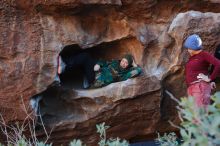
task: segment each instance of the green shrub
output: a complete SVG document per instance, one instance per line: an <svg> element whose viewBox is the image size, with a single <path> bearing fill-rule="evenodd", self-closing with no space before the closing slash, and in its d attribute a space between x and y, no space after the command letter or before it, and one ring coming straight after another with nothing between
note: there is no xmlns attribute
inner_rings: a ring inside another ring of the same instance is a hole
<svg viewBox="0 0 220 146"><path fill-rule="evenodd" d="M6 131L5 133L7 138L12 139L12 141L8 141L7 144L7 146L30 146L34 145L39 146L52 146L52 144L47 144L44 142L38 142L35 136L33 139L28 139L24 136L23 132L25 131L23 127L16 126L16 128L13 126L11 127L7 125L6 127L13 128L14 128L16 132L11 135ZM99 132L100 140L98 144L100 146L129 146L129 143L125 140L121 140L121 139L117 137L116 139L111 138L109 139L106 138L106 131L109 127L110 126L106 126L105 123L101 123L96 125L97 131L98 134ZM69 146L85 146L87 145L83 145L82 141L78 139L75 139L70 142ZM0 146L4 146L1 144L0 142ZM4 131L3 127L2 130ZM33 140L34 139L36 140Z"/></svg>
<svg viewBox="0 0 220 146"><path fill-rule="evenodd" d="M29 112L28 112L29 110L24 103L24 101L22 97L21 96L21 100L23 107L23 109L26 115L26 118L21 122L16 122L12 124L7 124L2 115L0 113L0 132L6 137L6 141L5 142L7 146L52 146L52 144L46 144L50 136L50 133L47 132L44 126L41 115L35 115L37 114L33 112L35 111ZM45 141L39 142L36 136L35 125L36 127L37 121L35 118L32 117L37 116L41 119L41 123L38 122L38 124L42 125L42 127L43 127L46 139ZM0 146L3 146L3 144L0 144ZM26 132L26 137L25 135ZM28 132L28 137L27 135Z"/></svg>
<svg viewBox="0 0 220 146"><path fill-rule="evenodd" d="M200 108L193 106L195 105L195 101L193 97L185 98L181 98L181 101L177 102L179 103L178 109L181 121L181 123L179 127L180 131L180 134L183 140L181 144L177 144L177 145L186 146L213 146L220 145L220 92L217 92L211 97L214 103L210 105L209 104L207 108ZM169 136L166 135L162 137L159 136L157 140L162 146L166 146L166 142L170 142L174 145L178 142L175 140L171 141Z"/></svg>
<svg viewBox="0 0 220 146"><path fill-rule="evenodd" d="M175 133L173 132L172 132L168 134L166 133L161 137L159 133L158 134L158 138L156 139L156 143L157 142L162 146L178 146L179 144L177 140L177 137Z"/></svg>
<svg viewBox="0 0 220 146"><path fill-rule="evenodd" d="M6 138L7 140L6 142L7 146L52 146L52 144L47 144L48 139L50 138L50 135L52 131L50 131L50 133L47 132L42 119L41 115L37 115L40 119L41 123L40 124L42 127L44 131L46 136L46 140L42 142L43 141L39 142L36 136L35 125L36 127L36 119L32 119L33 112L29 113L26 111L28 111L23 101L23 100L22 96L21 98L24 108L24 110L27 115L26 119L21 123L17 123L13 125L7 125L2 115L0 113L0 130ZM107 139L106 136L106 130L110 127L105 125L105 123L101 123L96 125L97 131L98 134L99 132L100 138L99 146L127 146L130 144L125 140L120 140L120 138L112 139L114 138ZM84 146L81 140L77 139L75 139L70 142L69 146ZM27 138L26 138L24 133L30 133L29 137ZM0 146L4 146L1 144L0 142Z"/></svg>
<svg viewBox="0 0 220 146"><path fill-rule="evenodd" d="M52 144L46 144L43 142L37 142L37 146L52 146Z"/></svg>
<svg viewBox="0 0 220 146"><path fill-rule="evenodd" d="M109 127L110 129L110 126L106 126L105 123L100 123L102 124L98 124L96 125L97 133L99 133L100 139L99 143L97 144L100 146L129 146L129 143L125 140L121 140L121 139L117 137L116 139L111 138L109 139L106 138L106 131ZM69 146L86 146L84 145L83 145L82 141L78 139L74 139L74 140L70 142Z"/></svg>
<svg viewBox="0 0 220 146"><path fill-rule="evenodd" d="M70 142L69 146L83 146L82 141L78 139L74 139L74 140Z"/></svg>
<svg viewBox="0 0 220 146"><path fill-rule="evenodd" d="M106 146L129 146L129 144L126 140L122 140L119 138L115 138L117 139L109 139L106 144Z"/></svg>
<svg viewBox="0 0 220 146"><path fill-rule="evenodd" d="M99 143L98 142L99 146L129 146L129 143L125 140L119 140L121 139L117 137L116 139L110 138L111 139L106 139L106 131L109 127L110 126L105 126L105 123L103 123L96 125L97 131L97 133L101 134L100 135L100 139L101 139Z"/></svg>

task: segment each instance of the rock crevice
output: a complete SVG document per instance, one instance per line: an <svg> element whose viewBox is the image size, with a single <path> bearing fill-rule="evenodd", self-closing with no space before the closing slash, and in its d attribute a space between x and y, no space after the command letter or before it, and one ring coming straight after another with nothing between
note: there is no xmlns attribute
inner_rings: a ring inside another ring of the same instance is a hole
<svg viewBox="0 0 220 146"><path fill-rule="evenodd" d="M118 136L133 140L139 136L153 135L156 130L162 132L173 130L166 121L170 120L178 124L177 114L175 112L175 104L171 100L163 91L168 90L173 93L177 98L185 95L184 72L184 65L187 58L186 52L182 46L183 41L189 34L196 33L200 35L203 41L205 51L213 52L218 44L220 44L219 30L220 22L220 10L218 1L210 0L193 1L153 0L138 0L134 1L130 0L54 0L43 0L35 1L15 0L10 1L2 0L0 4L0 79L0 111L7 122L19 120L20 121L24 119L25 115L21 107L20 97L22 96L27 106L31 97L42 94L45 98L41 98L39 102L42 108L41 111L48 126L54 125L58 127L53 133L51 139L55 143L64 143L76 137L81 138L87 143L91 145L97 141L98 137L92 135L95 131L95 124L106 121L112 127L109 131L110 137L114 132ZM57 57L64 47L73 45L69 49L79 48L84 51L93 52L94 57L106 59L120 58L125 53L129 53L133 54L136 61L143 69L144 75L140 77L128 80L124 82L115 83L101 89L91 90L67 89L63 87L51 87L57 72ZM80 133L80 130L86 130L86 133ZM59 132L64 134L59 135Z"/></svg>

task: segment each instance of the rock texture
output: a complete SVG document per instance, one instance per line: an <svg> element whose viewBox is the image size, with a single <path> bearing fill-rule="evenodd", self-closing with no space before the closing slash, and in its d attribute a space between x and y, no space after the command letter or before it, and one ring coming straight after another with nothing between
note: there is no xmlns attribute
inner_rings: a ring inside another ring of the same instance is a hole
<svg viewBox="0 0 220 146"><path fill-rule="evenodd" d="M116 133L124 131L122 135L123 137L132 138L135 133L139 134L139 131L144 134L150 134L148 128L156 127L158 123L157 120L153 121L145 121L149 116L153 116L155 119L159 119L160 94L158 92L160 88L159 80L155 77L150 77L142 76L134 79L130 79L126 81L115 83L100 89L80 90L72 90L57 86L50 87L41 94L42 98L40 102L41 107L39 111L44 119L45 125L50 126L47 128L56 128L55 132L51 136L51 141L56 141L56 144L63 144L67 143L69 138L74 137L79 137L90 145L96 145L98 137L96 134L95 127L86 127L92 125L106 121L112 128L108 129L113 132L108 133L113 136ZM94 133L95 139L92 135L89 139L86 135L90 133ZM146 123L150 127L144 127L144 125L137 123ZM67 137L61 136L62 132L66 133ZM73 129L77 128L82 129L79 131ZM83 132L81 132L84 128L88 129ZM129 125L131 122L134 127ZM44 135L38 134L39 137ZM149 93L143 97L142 95ZM145 106L148 102L149 106ZM135 127L137 131L133 131ZM82 133L82 136L77 134ZM130 115L128 119L127 115Z"/></svg>
<svg viewBox="0 0 220 146"><path fill-rule="evenodd" d="M220 42L220 11L218 1L206 0L197 1L147 0L61 0L36 0L32 1L18 0L1 0L0 5L0 111L7 122L22 121L26 116L22 109L21 96L27 106L32 96L34 100L40 96L40 105L42 115L47 127L55 127L50 140L57 144L65 143L74 138L80 138L89 145L93 145L98 140L98 136L94 135L96 123L107 122L111 127L108 132L109 136L118 136L133 141L143 138L150 137L157 131L164 132L174 130L166 121L170 120L178 124L178 120L174 104L164 90L168 90L177 97L185 96L184 71L184 64L188 56L182 47L183 40L190 34L197 33L202 37L205 50L212 52ZM68 89L51 85L56 75L57 59L58 54L67 49L74 51L87 51L95 57L106 59L119 58L125 53L129 52L133 54L137 63L142 67L144 71L142 76L119 83L115 83L103 88L94 90L82 90ZM43 133L39 133L39 137L44 137Z"/></svg>

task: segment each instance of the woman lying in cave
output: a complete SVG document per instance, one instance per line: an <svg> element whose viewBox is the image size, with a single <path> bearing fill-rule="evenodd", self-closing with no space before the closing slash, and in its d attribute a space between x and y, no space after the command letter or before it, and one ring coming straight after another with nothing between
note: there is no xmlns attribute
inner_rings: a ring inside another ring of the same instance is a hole
<svg viewBox="0 0 220 146"><path fill-rule="evenodd" d="M123 81L128 79L129 78L135 77L139 75L142 71L142 70L135 62L132 55L128 54L124 55L121 60L114 60L110 61L98 60L98 61L90 56L88 53L82 53L75 55L65 59L65 61L64 62L61 56L58 57L58 71L57 71L59 75L63 73L67 68L74 68L79 67L79 66L83 68L85 79L86 77L86 83L85 80L83 84L84 88L95 88L102 87L114 82Z"/></svg>

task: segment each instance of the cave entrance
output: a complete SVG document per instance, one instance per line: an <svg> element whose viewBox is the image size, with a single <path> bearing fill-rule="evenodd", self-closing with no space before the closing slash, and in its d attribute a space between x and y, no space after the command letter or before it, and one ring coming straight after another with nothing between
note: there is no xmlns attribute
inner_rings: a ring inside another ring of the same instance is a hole
<svg viewBox="0 0 220 146"><path fill-rule="evenodd" d="M215 51L214 56L220 60L220 44L216 47Z"/></svg>
<svg viewBox="0 0 220 146"><path fill-rule="evenodd" d="M80 88L82 87L83 79L83 72L82 68L78 67L74 67L76 68L65 68L64 72L61 74L59 76L61 83L61 85L66 87L73 88ZM66 65L69 59L70 58L76 55L86 51L87 50L84 50L77 45L73 44L75 45L69 45L64 47L63 49L59 54L64 62Z"/></svg>
<svg viewBox="0 0 220 146"><path fill-rule="evenodd" d="M59 76L61 81L61 87L53 84L49 85L46 90L32 97L31 101L31 105L35 112L39 115L37 128L40 130L44 128L40 125L42 120L45 127L52 128L57 125L68 123L70 121L74 123L85 120L88 116L87 111L95 111L102 107L102 101L98 101L88 98L82 98L87 96L81 95L78 99L78 93L77 89L82 89L83 85L83 70L80 67L69 70L66 70ZM85 52L91 55L92 58L97 59L109 60L116 59L120 59L124 54L129 53L133 54L137 53L138 55L142 53L137 50L141 48L138 41L134 38L125 38L119 40L108 42L102 43L96 46L85 49L81 48L80 46L76 44L66 45L59 54L62 58L64 62L70 57L74 56L80 53L84 53ZM98 92L94 93L93 97L99 96ZM83 90L82 92L88 92ZM130 85L133 86L133 83Z"/></svg>
<svg viewBox="0 0 220 146"><path fill-rule="evenodd" d="M61 57L64 63L67 63L68 59L69 58L81 53L86 53L90 54L93 59L96 60L102 59L105 60L120 59L122 55L129 52L127 49L128 48L121 47L117 44L120 44L120 41L114 41L112 42L102 43L96 46L85 49L81 48L80 46L76 44L70 45L65 46L59 54ZM61 85L68 88L81 89L83 88L84 73L82 68L78 67L72 68L65 68L65 71L60 75L59 76L61 83Z"/></svg>
<svg viewBox="0 0 220 146"><path fill-rule="evenodd" d="M51 85L44 91L32 97L33 104L32 107L37 113L39 112L45 125L47 126L52 125L64 120L74 120L76 121L82 118L83 114L82 112L84 112L80 104L81 99L79 100L70 100L75 97L76 91L71 89L82 89L83 85L83 70L79 67L75 67L77 68L69 69L65 70L59 77L61 82L61 86L57 86ZM90 54L92 58L97 59L109 60L116 59L120 59L125 53L129 53L130 51L129 47L124 47L124 42L131 42L131 39L128 38L124 39L115 41L102 43L96 46L85 49L81 48L79 45L75 44L70 45L66 45L59 54L62 58L64 62L68 60L68 58L76 55L80 53L86 53ZM87 103L91 101L86 101ZM39 103L39 108L38 106Z"/></svg>

